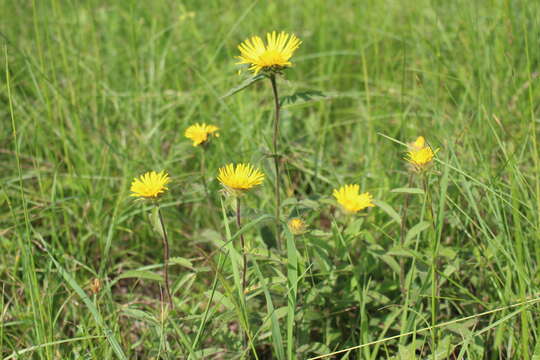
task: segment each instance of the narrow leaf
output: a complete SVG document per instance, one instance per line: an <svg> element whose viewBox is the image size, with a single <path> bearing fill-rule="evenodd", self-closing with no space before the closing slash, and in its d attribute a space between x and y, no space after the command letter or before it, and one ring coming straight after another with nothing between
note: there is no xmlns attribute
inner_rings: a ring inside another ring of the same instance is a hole
<svg viewBox="0 0 540 360"><path fill-rule="evenodd" d="M383 210L385 212L394 220L399 224L401 224L401 219L399 215L390 205L383 201L379 200L374 200L373 203Z"/></svg>
<svg viewBox="0 0 540 360"><path fill-rule="evenodd" d="M417 194L421 195L425 193L424 192L422 189L418 188L396 188L392 190L391 191L391 192L396 193L400 193Z"/></svg>
<svg viewBox="0 0 540 360"><path fill-rule="evenodd" d="M250 77L246 79L239 85L231 89L224 95L219 99L223 99L233 95L245 89L250 86L256 82L265 78L266 78L266 75L262 74L258 74L258 75Z"/></svg>

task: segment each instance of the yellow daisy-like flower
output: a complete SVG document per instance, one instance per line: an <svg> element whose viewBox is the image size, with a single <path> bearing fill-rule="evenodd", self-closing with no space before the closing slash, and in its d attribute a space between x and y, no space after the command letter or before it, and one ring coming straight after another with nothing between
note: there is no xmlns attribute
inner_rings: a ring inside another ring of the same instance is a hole
<svg viewBox="0 0 540 360"><path fill-rule="evenodd" d="M426 144L425 137L419 136L416 141L409 145L409 150L405 159L409 163L413 166L414 170L421 171L425 169L433 160L438 149L434 151L430 146Z"/></svg>
<svg viewBox="0 0 540 360"><path fill-rule="evenodd" d="M220 129L213 125L208 125L204 123L202 124L197 123L190 126L185 130L184 136L189 139L193 141L193 146L197 146L206 143L208 140L209 134L219 138L219 133L216 132Z"/></svg>
<svg viewBox="0 0 540 360"><path fill-rule="evenodd" d="M407 154L406 160L411 164L416 167L424 167L430 163L431 163L436 153L429 147L425 147L418 150L410 150Z"/></svg>
<svg viewBox="0 0 540 360"><path fill-rule="evenodd" d="M259 36L254 36L246 40L237 47L242 54L236 58L240 60L237 64L250 64L249 70L253 71L255 75L261 71L278 71L291 66L293 64L289 61L296 49L300 46L301 42L295 35L284 32L277 33L275 31L266 34L267 43L265 44Z"/></svg>
<svg viewBox="0 0 540 360"><path fill-rule="evenodd" d="M157 173L155 171L151 171L144 174L139 177L134 179L131 185L130 191L133 193L130 196L145 198L156 198L167 190L169 189L165 186L170 182L170 180L168 173L164 171Z"/></svg>
<svg viewBox="0 0 540 360"><path fill-rule="evenodd" d="M292 218L292 219L288 221L288 227L292 234L296 235L300 235L306 232L307 228L306 224L302 219L298 218Z"/></svg>
<svg viewBox="0 0 540 360"><path fill-rule="evenodd" d="M372 195L368 192L360 194L359 191L360 187L356 184L351 184L349 185L345 185L340 188L333 191L333 195L337 201L346 211L351 213L355 213L368 207L372 207L376 206L372 202Z"/></svg>
<svg viewBox="0 0 540 360"><path fill-rule="evenodd" d="M231 163L219 169L217 180L227 188L234 191L242 191L250 189L257 185L261 184L265 178L263 173L249 164L239 164L235 165Z"/></svg>

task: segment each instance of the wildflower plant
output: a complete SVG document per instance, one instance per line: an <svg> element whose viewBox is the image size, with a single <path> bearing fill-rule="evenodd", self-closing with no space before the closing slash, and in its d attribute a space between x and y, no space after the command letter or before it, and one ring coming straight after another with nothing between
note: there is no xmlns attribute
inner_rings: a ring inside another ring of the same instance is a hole
<svg viewBox="0 0 540 360"><path fill-rule="evenodd" d="M236 199L236 219L238 230L239 232L241 228L241 197L248 191L258 185L262 184L265 178L264 174L258 169L249 164L245 164L241 163L236 165L231 163L219 169L217 179L224 187L227 193L235 197ZM240 238L243 257L242 290L244 293L246 289L247 259L244 236L241 233Z"/></svg>
<svg viewBox="0 0 540 360"><path fill-rule="evenodd" d="M420 175L421 180L424 193L424 199L426 206L427 212L426 216L431 226L431 230L429 234L431 241L431 270L430 274L431 280L431 325L434 330L432 333L432 341L434 345L438 342L437 337L438 337L436 328L437 322L436 315L438 311L437 296L439 285L439 276L437 272L437 266L439 254L440 240L436 235L437 227L433 208L432 197L429 186L429 170L433 164L435 156L439 149L433 150L429 145L423 136L419 136L416 140L408 145L408 151L405 158L413 171L409 179L409 187L412 183L412 174L416 173ZM405 225L408 202L408 198L406 197L405 205L402 216L401 235L401 244L404 244L405 230ZM406 292L404 263L400 260L400 280L402 291Z"/></svg>
<svg viewBox="0 0 540 360"><path fill-rule="evenodd" d="M170 182L169 174L165 171L158 172L150 171L136 178L132 181L130 191L132 192L130 196L142 199L152 200L158 216L162 234L164 251L163 257L164 263L164 281L166 300L172 310L173 307L172 297L171 295L169 283L168 265L169 259L169 243L164 221L160 209L158 200L168 189L166 185Z"/></svg>
<svg viewBox="0 0 540 360"><path fill-rule="evenodd" d="M218 127L214 125L209 125L205 123L196 123L189 126L184 132L184 136L188 139L192 141L193 147L197 147L201 148L200 161L200 175L203 183L204 189L208 199L209 199L208 194L209 196L208 186L206 178L206 155L205 151L209 143L212 138L217 138L220 136Z"/></svg>
<svg viewBox="0 0 540 360"><path fill-rule="evenodd" d="M302 42L296 35L287 33L283 31L279 32L274 31L266 34L266 44L260 36L253 36L247 39L238 46L240 54L237 58L240 65L248 65L250 71L255 75L245 84L230 92L230 95L250 85L254 82L267 77L270 80L274 102L275 115L273 125L272 156L274 160L275 180L275 188L274 192L275 204L275 213L276 235L278 247L281 247L281 237L280 218L281 198L280 189L281 185L280 166L280 157L278 144L279 140L280 114L281 107L277 83L277 75L282 74L282 71L293 65L291 59Z"/></svg>

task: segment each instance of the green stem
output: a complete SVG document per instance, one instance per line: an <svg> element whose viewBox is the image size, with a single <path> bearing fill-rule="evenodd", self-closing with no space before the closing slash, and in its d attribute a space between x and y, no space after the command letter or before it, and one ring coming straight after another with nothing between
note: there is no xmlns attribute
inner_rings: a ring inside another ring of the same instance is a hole
<svg viewBox="0 0 540 360"><path fill-rule="evenodd" d="M170 292L169 281L168 266L169 268L169 245L168 238L164 222L161 211L159 205L156 204L158 212L159 221L162 229L163 239L163 244L164 250L163 255L164 255L163 259L164 263L164 283L165 287L166 299L172 311L173 307L172 297Z"/></svg>
<svg viewBox="0 0 540 360"><path fill-rule="evenodd" d="M245 246L245 242L243 234L240 234L241 247L242 251L243 265L242 264L243 269L242 274L242 291L244 306L246 306L246 322L248 321L247 314L246 294L247 274L247 258ZM242 230L241 229L241 204L240 197L236 197L236 220L238 231ZM243 334L243 344L245 349L247 346L247 329Z"/></svg>
<svg viewBox="0 0 540 360"><path fill-rule="evenodd" d="M409 198L410 194L406 193L405 195L404 204L401 215L401 219L400 242L400 246L403 247L405 240L406 224L406 220L409 202ZM404 257L400 257L399 266L400 264L400 273L399 278L400 282L400 286L402 294L405 295L407 290L405 283L405 261ZM411 173L408 180L408 186L410 189L412 182L413 178L413 174Z"/></svg>
<svg viewBox="0 0 540 360"><path fill-rule="evenodd" d="M243 234L240 234L241 245L243 258L243 262L242 285L242 291L245 292L246 286L247 261L247 258L245 248L245 242ZM241 229L241 206L240 197L236 197L236 221L239 232Z"/></svg>
<svg viewBox="0 0 540 360"><path fill-rule="evenodd" d="M276 78L276 74L270 74L270 80L272 85L272 89L274 98L275 114L273 138L273 154L276 178L275 179L275 210L276 232L277 245L278 249L281 249L281 242L280 219L280 208L281 204L280 195L280 157L278 153L279 126L280 120L280 105L278 92Z"/></svg>
<svg viewBox="0 0 540 360"><path fill-rule="evenodd" d="M200 167L200 174L203 184L205 190L205 194L208 199L209 194L208 187L206 179L206 169L205 162L206 164L205 157L205 149L202 144L201 148Z"/></svg>
<svg viewBox="0 0 540 360"><path fill-rule="evenodd" d="M431 314L433 331L432 336L433 347L432 351L435 353L438 341L437 320L438 278L437 271L438 249L436 234L435 235L436 229L434 214L432 206L432 200L429 191L429 186L427 176L424 172L423 177L423 188L425 193L426 205L433 229L432 251L431 272Z"/></svg>

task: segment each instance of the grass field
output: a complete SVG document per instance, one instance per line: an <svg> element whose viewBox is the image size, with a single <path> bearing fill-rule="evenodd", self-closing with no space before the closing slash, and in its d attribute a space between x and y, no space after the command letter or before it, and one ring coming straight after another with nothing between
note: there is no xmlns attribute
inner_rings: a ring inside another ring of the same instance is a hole
<svg viewBox="0 0 540 360"><path fill-rule="evenodd" d="M335 0L284 1L166 0L144 1L0 0L0 292L0 358L7 359L305 359L540 359L540 159L538 140L540 85L540 2L528 0ZM273 30L295 33L303 42L278 81L282 107L279 144L281 197L280 242L276 236L273 145L274 104L270 82L264 79L231 96L222 97L252 75L237 70L238 43ZM148 170L169 171L172 181L159 203L170 241L169 272L174 309L162 304L164 267L161 235L153 204L130 197L131 180ZM224 194L216 178L219 168L231 162L250 162L266 175L265 181L242 198L242 233L246 240L247 289L242 291L242 256L233 198ZM374 196L376 206L353 215L343 212L332 197L332 190L354 182ZM437 154L432 166L423 173L412 172L405 159L408 143L423 135ZM220 135L204 148L192 146L183 131L196 122L218 125ZM310 231L294 236L285 225L293 217L303 218Z"/></svg>

